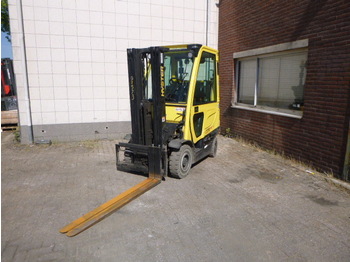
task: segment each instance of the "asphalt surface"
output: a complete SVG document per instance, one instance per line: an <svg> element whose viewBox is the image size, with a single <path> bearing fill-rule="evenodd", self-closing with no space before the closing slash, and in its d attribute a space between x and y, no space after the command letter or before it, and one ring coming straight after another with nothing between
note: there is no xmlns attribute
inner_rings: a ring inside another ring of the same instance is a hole
<svg viewBox="0 0 350 262"><path fill-rule="evenodd" d="M2 137L1 191L2 217L2 261L157 261L350 261L350 192L326 181L322 175L296 162L266 152L230 138L219 137L219 150L216 158L207 158L193 167L189 176L181 180L170 178L94 226L72 238L59 233L60 228L146 178L141 176L117 171L115 165L114 141L93 141L69 143L55 143L51 145L21 145L13 142L13 133L3 132Z"/></svg>

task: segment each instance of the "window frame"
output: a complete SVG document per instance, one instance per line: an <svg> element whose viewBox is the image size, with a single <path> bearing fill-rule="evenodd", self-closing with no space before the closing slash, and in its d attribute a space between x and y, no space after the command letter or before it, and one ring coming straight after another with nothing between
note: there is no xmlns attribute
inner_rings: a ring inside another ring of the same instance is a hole
<svg viewBox="0 0 350 262"><path fill-rule="evenodd" d="M241 109L283 116L301 119L303 115L303 110L286 109L275 107L271 107L264 105L258 105L258 101L259 69L259 59L282 56L291 54L304 53L308 56L308 39L302 40L261 48L240 52L234 53L233 57L235 61L234 62L234 67L235 77L234 75L235 85L234 98L231 104L231 107ZM253 105L251 104L239 103L238 101L240 80L240 67L239 65L241 61L247 61L250 60L256 60L256 74L254 90L254 100ZM305 79L306 81L307 71L305 75Z"/></svg>

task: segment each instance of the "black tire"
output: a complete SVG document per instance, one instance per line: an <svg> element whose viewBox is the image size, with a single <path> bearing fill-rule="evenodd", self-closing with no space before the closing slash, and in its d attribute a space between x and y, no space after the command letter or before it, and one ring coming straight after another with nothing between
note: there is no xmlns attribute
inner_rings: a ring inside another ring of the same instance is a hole
<svg viewBox="0 0 350 262"><path fill-rule="evenodd" d="M210 149L209 157L214 157L212 158L216 157L217 153L218 144L217 137L215 137L211 145L211 151Z"/></svg>
<svg viewBox="0 0 350 262"><path fill-rule="evenodd" d="M180 179L186 177L188 174L190 170L193 163L193 153L192 148L188 145L182 145L179 151L174 151L170 154L169 161L169 166L170 176Z"/></svg>

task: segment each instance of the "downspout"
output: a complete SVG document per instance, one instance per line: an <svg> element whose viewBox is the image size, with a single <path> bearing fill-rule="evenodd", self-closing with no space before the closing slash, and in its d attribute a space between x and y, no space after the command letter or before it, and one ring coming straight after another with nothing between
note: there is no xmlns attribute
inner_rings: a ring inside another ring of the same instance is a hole
<svg viewBox="0 0 350 262"><path fill-rule="evenodd" d="M346 181L350 181L350 120L349 123L347 138L347 145L345 157L343 172L342 179Z"/></svg>
<svg viewBox="0 0 350 262"><path fill-rule="evenodd" d="M205 28L206 32L206 36L205 45L208 46L209 32L209 0L207 0L206 3L206 30Z"/></svg>
<svg viewBox="0 0 350 262"><path fill-rule="evenodd" d="M32 115L30 98L29 85L28 75L27 62L26 49L24 29L24 22L23 15L22 0L17 0L17 7L19 31L19 45L21 56L21 66L23 71L24 103L24 108L23 108L26 113L26 121L28 124L28 130L26 130L26 137L23 133L23 128L21 131L21 139L22 143L26 143L31 144L34 142L33 128L32 123ZM20 121L21 124L21 118Z"/></svg>

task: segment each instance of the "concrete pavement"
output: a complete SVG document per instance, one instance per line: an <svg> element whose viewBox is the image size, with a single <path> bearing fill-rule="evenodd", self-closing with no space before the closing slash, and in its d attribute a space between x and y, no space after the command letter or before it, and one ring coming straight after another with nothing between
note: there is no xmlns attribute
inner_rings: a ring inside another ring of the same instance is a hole
<svg viewBox="0 0 350 262"><path fill-rule="evenodd" d="M4 132L2 136L2 261L195 261L350 261L350 193L328 182L314 171L315 175L309 173L305 166L229 138L220 137L217 158L208 158L193 167L189 176L181 180L169 178L153 189L86 231L71 239L58 232L60 228L144 179L144 177L117 171L115 165L114 141L94 141L31 146L15 144L11 133Z"/></svg>

